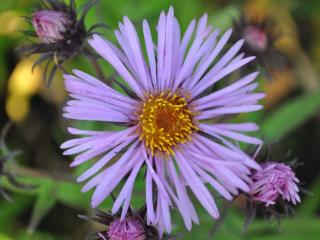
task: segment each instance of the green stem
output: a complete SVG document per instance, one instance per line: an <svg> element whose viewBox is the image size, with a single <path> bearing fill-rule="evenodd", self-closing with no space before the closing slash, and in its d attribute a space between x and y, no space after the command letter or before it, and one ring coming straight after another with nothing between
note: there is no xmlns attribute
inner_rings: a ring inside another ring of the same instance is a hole
<svg viewBox="0 0 320 240"><path fill-rule="evenodd" d="M233 201L226 201L224 204L223 208L221 212L220 218L218 219L210 230L209 232L209 236L212 240L213 237L218 231L223 224L224 221L227 216L230 209L232 205Z"/></svg>
<svg viewBox="0 0 320 240"><path fill-rule="evenodd" d="M96 59L92 59L91 61L92 65L96 72L99 79L103 81L109 86L113 85L112 84L112 80L113 82L112 78L106 78L100 65Z"/></svg>

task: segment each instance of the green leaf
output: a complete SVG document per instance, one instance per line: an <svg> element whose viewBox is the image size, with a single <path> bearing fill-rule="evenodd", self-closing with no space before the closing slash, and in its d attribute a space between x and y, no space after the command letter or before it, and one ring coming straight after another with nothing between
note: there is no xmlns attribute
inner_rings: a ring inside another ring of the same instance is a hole
<svg viewBox="0 0 320 240"><path fill-rule="evenodd" d="M57 240L66 239L57 236L53 236L53 234L52 233L40 232L36 231L31 234L23 230L22 230L15 234L15 240Z"/></svg>
<svg viewBox="0 0 320 240"><path fill-rule="evenodd" d="M25 184L38 186L37 188L29 190L16 188L9 183L5 178L0 178L0 184L7 189L12 192L26 195L35 196L37 199L37 201L45 201L45 195L51 196L50 200L59 202L73 208L80 209L88 209L90 201L91 193L82 193L81 188L83 184L79 183L70 182L62 180L52 179L46 176L45 177L39 176L20 176L19 181ZM54 199L51 198L54 197ZM0 219L1 220L1 214ZM0 222L1 227L1 221Z"/></svg>
<svg viewBox="0 0 320 240"><path fill-rule="evenodd" d="M2 233L0 233L0 240L12 240L14 239Z"/></svg>
<svg viewBox="0 0 320 240"><path fill-rule="evenodd" d="M277 227L273 227L265 221L261 220L257 220L250 226L248 234L245 236L249 237L245 239L264 240L299 240L303 239L310 240L318 240L320 233L320 220L317 218L306 218L296 217L298 218L287 219L282 221L280 229L277 229Z"/></svg>
<svg viewBox="0 0 320 240"><path fill-rule="evenodd" d="M210 20L209 21L212 26L216 28L218 28L224 31L231 27L233 23L233 20L239 17L240 13L238 7L230 4L226 7L222 9L221 9L215 14L210 16Z"/></svg>
<svg viewBox="0 0 320 240"><path fill-rule="evenodd" d="M319 178L315 180L311 187L311 189L312 195L307 196L303 201L301 206L298 211L298 215L301 216L312 216L316 213L320 206L320 176Z"/></svg>
<svg viewBox="0 0 320 240"><path fill-rule="evenodd" d="M289 133L293 130L298 127L315 114L319 110L320 106L320 93L319 91L315 93L297 97L297 98L290 101L279 108L266 119L261 125L261 129L263 136L266 141L277 139L284 136Z"/></svg>
<svg viewBox="0 0 320 240"><path fill-rule="evenodd" d="M20 218L19 217L19 216L32 206L34 199L33 197L21 195L22 194L17 194L11 193L11 195L13 202L9 202L0 198L0 229L3 231L7 231L7 230L12 228L15 220Z"/></svg>
<svg viewBox="0 0 320 240"><path fill-rule="evenodd" d="M42 183L40 190L39 188L39 193L35 203L33 209L30 221L28 227L28 231L33 232L40 222L49 211L55 206L56 200L56 184L52 181L48 180L48 181Z"/></svg>
<svg viewBox="0 0 320 240"><path fill-rule="evenodd" d="M88 193L82 193L81 190L82 184L77 184L65 182L58 182L57 185L56 197L58 201L66 205L73 207L73 208L84 209L88 208L90 201L90 194Z"/></svg>

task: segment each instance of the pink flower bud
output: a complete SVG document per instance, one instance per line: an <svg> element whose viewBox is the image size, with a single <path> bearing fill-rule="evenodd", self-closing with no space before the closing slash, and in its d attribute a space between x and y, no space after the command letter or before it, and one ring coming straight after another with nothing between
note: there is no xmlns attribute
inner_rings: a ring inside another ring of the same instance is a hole
<svg viewBox="0 0 320 240"><path fill-rule="evenodd" d="M33 14L32 25L33 23L34 29L35 29L38 36L44 43L51 43L64 39L63 34L66 30L66 26L71 24L71 20L70 19L66 13L57 11L49 10L42 10Z"/></svg>
<svg viewBox="0 0 320 240"><path fill-rule="evenodd" d="M108 232L107 231L109 239L122 240L144 240L146 239L145 232L144 228L139 219L132 218L128 217L130 218L127 218L122 221L119 220L121 219L117 219L110 224Z"/></svg>
<svg viewBox="0 0 320 240"><path fill-rule="evenodd" d="M249 26L245 29L244 36L245 40L250 47L257 51L264 51L266 48L268 44L268 39L266 33L261 29L255 26Z"/></svg>
<svg viewBox="0 0 320 240"><path fill-rule="evenodd" d="M255 172L252 177L252 183L250 187L251 190L250 193L254 200L263 203L267 206L276 204L277 200L282 199L295 204L300 202L300 198L298 194L299 190L297 183L299 182L290 166L286 165L282 163L273 162L269 162L261 165L262 169Z"/></svg>

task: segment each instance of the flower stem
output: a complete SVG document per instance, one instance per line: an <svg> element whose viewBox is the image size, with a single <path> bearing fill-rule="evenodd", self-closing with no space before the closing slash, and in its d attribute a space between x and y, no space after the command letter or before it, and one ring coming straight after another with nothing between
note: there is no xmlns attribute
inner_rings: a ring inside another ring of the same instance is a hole
<svg viewBox="0 0 320 240"><path fill-rule="evenodd" d="M24 166L20 166L15 164L9 164L8 166L8 170L16 175L21 176L25 176L39 178L48 178L57 181L75 182L74 181L74 179L72 175L68 173L53 173L48 171L37 169L29 168Z"/></svg>
<svg viewBox="0 0 320 240"><path fill-rule="evenodd" d="M99 79L103 81L109 86L111 86L113 81L112 78L109 78L105 77L105 76L100 65L96 59L92 58L91 61L92 65L96 72Z"/></svg>
<svg viewBox="0 0 320 240"><path fill-rule="evenodd" d="M222 209L220 217L215 223L211 229L210 228L209 235L210 239L214 238L213 237L218 231L223 224L224 221L227 216L230 209L232 205L233 201L225 201L223 205L224 205Z"/></svg>

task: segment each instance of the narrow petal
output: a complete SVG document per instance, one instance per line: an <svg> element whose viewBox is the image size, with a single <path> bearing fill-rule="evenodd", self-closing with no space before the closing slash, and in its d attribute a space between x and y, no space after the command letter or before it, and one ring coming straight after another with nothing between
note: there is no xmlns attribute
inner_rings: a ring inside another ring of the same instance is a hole
<svg viewBox="0 0 320 240"><path fill-rule="evenodd" d="M135 92L138 96L143 97L142 90L141 88L134 79L123 64L122 63L119 58L109 46L100 36L94 34L93 39L92 39L88 41L90 45L94 48L97 53L99 54L107 61L112 65L119 74L130 86Z"/></svg>

